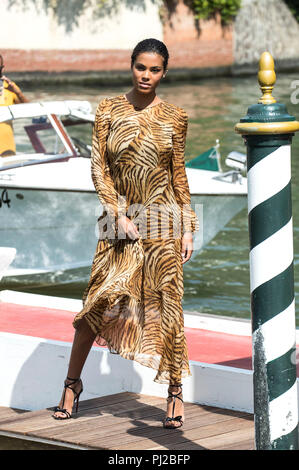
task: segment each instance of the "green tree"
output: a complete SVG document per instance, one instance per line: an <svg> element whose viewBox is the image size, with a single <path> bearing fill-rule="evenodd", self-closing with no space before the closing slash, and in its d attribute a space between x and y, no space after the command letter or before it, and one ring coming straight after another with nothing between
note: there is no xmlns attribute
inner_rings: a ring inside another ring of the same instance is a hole
<svg viewBox="0 0 299 470"><path fill-rule="evenodd" d="M221 18L223 24L229 24L237 14L242 4L242 0L185 0L185 2L194 13L196 19L207 19L213 17L217 12L220 14ZM299 4L298 0L284 0L287 5L299 23Z"/></svg>
<svg viewBox="0 0 299 470"><path fill-rule="evenodd" d="M299 4L298 0L285 0L285 2L288 6L291 11L299 23Z"/></svg>
<svg viewBox="0 0 299 470"><path fill-rule="evenodd" d="M196 20L204 19L208 19L214 17L218 12L220 15L222 24L225 25L229 24L237 14L241 6L241 0L185 0L185 2L194 13Z"/></svg>

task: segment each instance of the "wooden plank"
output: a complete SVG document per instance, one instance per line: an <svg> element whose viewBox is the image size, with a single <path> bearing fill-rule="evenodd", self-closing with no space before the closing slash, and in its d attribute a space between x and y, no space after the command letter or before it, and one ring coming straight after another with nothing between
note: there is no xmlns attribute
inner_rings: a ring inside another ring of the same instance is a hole
<svg viewBox="0 0 299 470"><path fill-rule="evenodd" d="M218 431L218 426L224 424L224 425L228 423L228 421L236 419L233 416L216 414L214 413L198 419L184 423L183 427L176 430L172 429L167 430L163 428L162 432L145 432L133 441L125 443L123 437L121 440L121 445L110 446L110 449L128 450L137 449L148 450L152 448L157 442L161 445L172 445L176 443L183 443L191 439L194 434L205 432L211 432L207 426L217 425L217 433ZM205 427L207 429L200 429ZM135 435L138 434L136 430Z"/></svg>
<svg viewBox="0 0 299 470"><path fill-rule="evenodd" d="M39 429L29 434L37 436L56 439L66 440L70 442L72 441L78 444L83 442L86 443L87 437L92 438L95 434L96 438L105 437L109 435L115 436L121 433L127 433L128 429L135 428L137 423L139 427L148 427L149 424L154 425L156 430L158 422L158 428L162 428L162 420L165 415L165 410L156 407L144 406L144 407L134 411L134 416L126 410L113 416L105 416L94 418L92 422L81 423L79 428L76 424L77 420L71 424L62 428L58 426L54 429ZM194 415L193 406L192 408L185 413L191 417ZM200 410L200 416L209 413L207 410ZM84 441L82 441L82 433L84 433Z"/></svg>
<svg viewBox="0 0 299 470"><path fill-rule="evenodd" d="M106 432L107 430L106 436L111 435L116 442L116 446L122 445L126 446L128 442L146 439L149 439L152 435L154 437L161 435L168 435L173 437L173 429L167 429L163 428L162 423L155 423L145 422L138 426L134 425L135 426L130 425L124 430L125 434L122 433L122 429L118 427L109 431L105 426ZM229 413L217 414L209 412L204 415L195 416L193 412L192 416L186 413L186 420L183 427L180 431L194 428L199 427L204 423L208 423L210 421L208 420L223 421L236 418ZM93 443L94 438L90 439L90 433L84 442L87 444ZM114 448L114 442L110 438L109 447ZM127 435L128 432L132 432L131 429L134 430L134 435ZM98 432L94 439L96 439L101 437ZM101 438L101 447L105 443Z"/></svg>
<svg viewBox="0 0 299 470"><path fill-rule="evenodd" d="M84 406L81 412L81 405L78 413L74 419L57 421L52 418L53 410L45 410L30 412L27 416L20 418L10 419L0 424L0 429L8 431L13 430L16 432L27 433L36 430L40 430L44 429L47 436L52 428L57 428L58 432L65 427L76 426L80 423L81 428L84 421L88 427L90 419L101 418L113 414L114 419L119 416L122 419L126 419L123 414L129 413L133 417L135 412L138 416L139 410L144 411L148 414L157 414L166 407L166 401L158 397L146 397L138 395L138 400L132 399L128 395L125 402L115 403L111 402L110 398L106 398L106 404L101 396L98 400L92 399L92 407L100 405L100 411L96 408L90 408L90 404L83 402ZM186 403L186 408L194 409L198 409L199 405ZM201 413L206 412L205 407L201 407Z"/></svg>
<svg viewBox="0 0 299 470"><path fill-rule="evenodd" d="M116 424L128 420L128 414L131 416L142 416L153 415L161 413L161 409L153 405L147 405L146 403L138 402L135 400L126 402L125 408L120 410L120 407L116 406L112 408L101 408L101 410L93 410L91 414L87 414L84 412L71 420L63 420L59 421L52 419L54 424L47 428L43 427L38 429L39 434L47 436L60 435L66 432L73 432L80 427L83 431L86 430L91 429L91 426L105 426L109 424ZM157 401L157 405L159 405L160 401Z"/></svg>
<svg viewBox="0 0 299 470"><path fill-rule="evenodd" d="M111 416L105 416L94 418L93 422L81 423L80 428L74 423L63 428L59 427L43 430L39 429L30 433L32 435L64 440L76 442L78 444L87 444L87 440L97 439L108 436L118 436L118 439L124 440L129 429L137 429L148 428L154 425L153 432L171 432L174 430L165 430L162 426L162 420L165 415L165 411L153 408L152 411L149 406L144 408L139 410L137 415L132 419L131 413L128 414L127 410L123 411L123 415ZM197 404L196 406L199 413L198 418L196 415L192 404L192 408L185 411L188 425L192 426L191 421L197 418L200 420L204 414L212 414L208 410L202 409ZM231 413L230 410L226 410L222 413L225 416ZM84 441L82 441L82 433L84 433ZM111 445L111 438L108 443Z"/></svg>
<svg viewBox="0 0 299 470"><path fill-rule="evenodd" d="M93 409L98 407L111 405L133 400L134 399L143 401L147 399L149 404L153 400L161 399L161 397L151 396L145 396L137 393L129 392L120 392L120 393L98 397L92 399L84 400L79 402L79 409L82 410Z"/></svg>
<svg viewBox="0 0 299 470"><path fill-rule="evenodd" d="M97 416L92 419L78 422L76 418L72 424L69 419L67 425L66 421L58 422L65 425L48 428L38 429L34 431L34 434L45 437L52 438L61 438L68 435L71 436L75 436L76 431L79 434L83 432L89 435L92 433L94 428L98 428L97 432L101 433L101 428L104 436L109 432L110 427L117 428L121 426L126 429L127 423L130 419L124 411L122 416L115 417L110 415L101 417ZM153 416L160 415L162 419L163 413L158 409L150 410L145 406L139 409L140 418L136 417L132 419L142 419L148 416Z"/></svg>
<svg viewBox="0 0 299 470"><path fill-rule="evenodd" d="M0 422L3 420L10 419L8 418L13 418L20 415L20 414L27 413L28 413L28 411L15 408L5 407L0 407Z"/></svg>
<svg viewBox="0 0 299 470"><path fill-rule="evenodd" d="M217 438L212 441L201 442L201 445L206 445L209 449L213 450L217 450L219 448L225 448L229 445L239 442L245 439L250 439L251 436L253 441L254 439L254 432L253 428L248 428L250 429L240 429L223 434L218 435Z"/></svg>
<svg viewBox="0 0 299 470"><path fill-rule="evenodd" d="M236 442L230 445L228 444L225 445L217 448L217 450L255 450L255 447L254 438L249 438L251 439L247 439L240 441Z"/></svg>
<svg viewBox="0 0 299 470"><path fill-rule="evenodd" d="M86 400L79 403L79 410L84 411L98 407L111 405L125 402L140 398L140 394L129 392L121 392L116 394L99 397L92 399ZM48 412L53 412L54 406L45 410L27 411L29 410L19 410L20 412L29 413L27 416L22 417L25 423L28 419L36 418L45 414L53 414ZM13 421L16 415L12 414L8 417ZM152 398L158 398L149 396L148 401L152 401ZM2 420L0 423L2 426Z"/></svg>
<svg viewBox="0 0 299 470"><path fill-rule="evenodd" d="M229 445L232 445L243 440L253 438L253 431L251 427L247 425L242 429L239 428L228 432L222 433L218 431L210 436L185 443L175 444L171 446L171 450L202 450L206 449L211 450L216 450L221 448L225 448ZM155 450L169 449L169 447L157 446L150 449Z"/></svg>
<svg viewBox="0 0 299 470"><path fill-rule="evenodd" d="M47 416L48 412L47 410L35 410L37 411L33 411L17 415L12 415L3 419L0 420L0 430L5 430L10 428L11 425L14 430L14 427L22 426L22 423L30 422L44 417Z"/></svg>
<svg viewBox="0 0 299 470"><path fill-rule="evenodd" d="M133 398L129 394L124 397L113 397L111 400L110 397L100 397L97 401L94 399L82 402L82 411L80 404L80 411L75 419L76 421L80 418L82 420L88 420L99 416L99 412L95 406L99 406L102 414L108 414L110 410L127 409L127 407L134 409L140 406L146 406L147 399L143 397L137 401L136 398L140 398L139 395ZM58 421L53 418L52 419L53 409L48 409L44 410L40 410L27 413L26 416L18 417L12 417L0 423L0 430L13 430L17 432L26 433L34 429L57 427ZM149 397L148 401L157 404L161 403L161 398L157 397ZM61 426L66 425L73 421L73 419L69 420L62 420L58 422ZM85 403L91 401L93 403ZM115 401L120 399L120 402Z"/></svg>
<svg viewBox="0 0 299 470"><path fill-rule="evenodd" d="M217 419L217 417L209 416L205 422L199 423L198 422L197 427L185 426L185 422L183 428L176 430L168 430L163 434L153 434L152 436L144 435L142 440L140 442L122 438L119 445L111 445L110 449L128 450L139 449L174 449L180 445L186 446L199 438L203 438L217 435L230 430L239 429L243 427L250 428L250 422L229 416L227 419ZM101 446L103 445L103 441L101 440ZM157 448L154 444L159 445Z"/></svg>

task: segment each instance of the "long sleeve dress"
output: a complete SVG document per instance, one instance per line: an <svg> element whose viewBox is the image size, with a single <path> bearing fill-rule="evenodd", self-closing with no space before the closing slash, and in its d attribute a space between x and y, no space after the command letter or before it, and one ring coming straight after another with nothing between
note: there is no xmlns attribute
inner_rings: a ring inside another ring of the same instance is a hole
<svg viewBox="0 0 299 470"><path fill-rule="evenodd" d="M138 362L157 371L154 381L160 383L181 383L181 379L191 374L189 366L182 305L183 289L183 271L181 251L181 239L184 231L199 231L199 221L190 204L190 194L185 167L184 155L187 126L187 114L183 109L163 101L142 110L136 109L123 94L115 97L102 100L97 108L93 136L91 171L93 182L103 209L102 215L98 219L98 242L92 265L90 278L83 295L83 309L75 316L73 324L76 329L80 320L84 317L95 334L98 344L106 344L110 352ZM140 237L133 240L119 230L117 220L123 214L133 221L139 230Z"/></svg>

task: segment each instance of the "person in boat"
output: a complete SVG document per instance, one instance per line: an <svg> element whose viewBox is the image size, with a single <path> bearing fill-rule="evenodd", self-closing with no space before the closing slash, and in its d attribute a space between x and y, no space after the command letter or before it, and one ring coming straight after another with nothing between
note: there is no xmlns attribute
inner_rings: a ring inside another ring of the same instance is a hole
<svg viewBox="0 0 299 470"><path fill-rule="evenodd" d="M24 95L19 87L12 81L6 76L2 74L4 67L4 61L2 55L0 55L0 106L8 106L14 104L25 103L29 101ZM11 121L7 122L0 123L0 156L3 157L8 156L15 155L16 149L12 125Z"/></svg>
<svg viewBox="0 0 299 470"><path fill-rule="evenodd" d="M182 426L184 417L181 379L190 375L182 305L183 287L183 264L190 259L193 249L193 232L199 230L199 221L190 204L191 198L186 174L184 154L188 119L185 110L156 96L156 88L167 72L168 60L168 51L164 43L155 39L147 39L137 44L131 56L133 87L128 93L103 99L97 107L92 143L91 172L94 184L104 211L97 221L102 225L110 219L116 221L112 231L107 235L99 238L91 270L91 276L83 296L83 309L74 317L73 324L76 330L67 375L61 400L53 415L54 419L67 419L72 417L72 408L75 401L77 406L83 387L80 374L94 340L100 345L108 345L109 351L156 370L155 382L169 384L166 416L162 426L174 428ZM150 207L143 224L133 220L127 206L138 206L137 211ZM170 228L167 237L164 232L166 215L170 217ZM174 234L175 222L179 218L181 231ZM152 211L157 206L162 210L157 219ZM126 235L115 241L115 233ZM150 233L140 231L150 226Z"/></svg>

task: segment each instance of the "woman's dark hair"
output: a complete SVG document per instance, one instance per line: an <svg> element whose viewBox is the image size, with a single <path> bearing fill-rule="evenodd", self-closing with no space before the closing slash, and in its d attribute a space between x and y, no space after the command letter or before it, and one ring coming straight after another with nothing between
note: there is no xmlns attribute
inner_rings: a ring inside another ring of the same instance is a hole
<svg viewBox="0 0 299 470"><path fill-rule="evenodd" d="M158 40L153 38L151 38L143 40L136 45L132 53L131 58L131 67L133 66L136 59L139 54L146 52L153 52L162 56L163 58L163 67L165 71L167 68L168 63L169 55L167 48L164 43Z"/></svg>

